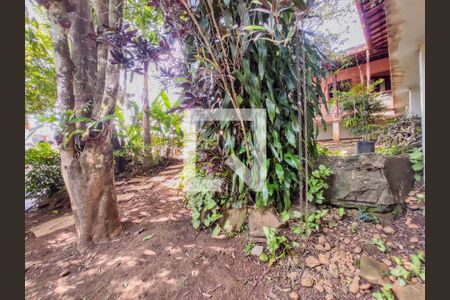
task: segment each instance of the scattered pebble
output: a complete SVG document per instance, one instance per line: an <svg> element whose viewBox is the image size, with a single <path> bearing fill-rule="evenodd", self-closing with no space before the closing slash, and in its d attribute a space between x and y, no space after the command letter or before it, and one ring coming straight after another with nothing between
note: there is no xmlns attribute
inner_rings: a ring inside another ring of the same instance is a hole
<svg viewBox="0 0 450 300"><path fill-rule="evenodd" d="M319 254L318 259L319 257L319 262L323 265L329 265L330 263L329 259L329 255L325 254Z"/></svg>
<svg viewBox="0 0 450 300"><path fill-rule="evenodd" d="M326 241L325 237L322 235L320 237L319 235L318 241L320 244L325 245Z"/></svg>
<svg viewBox="0 0 450 300"><path fill-rule="evenodd" d="M305 261L306 265L310 268L313 268L319 265L320 265L320 263L318 259L312 256L308 256Z"/></svg>
<svg viewBox="0 0 450 300"><path fill-rule="evenodd" d="M363 290L367 290L371 288L371 284L369 283L364 284L360 285L360 289Z"/></svg>
<svg viewBox="0 0 450 300"><path fill-rule="evenodd" d="M294 292L292 292L289 294L289 298L292 300L298 300L299 298L299 297L298 293Z"/></svg>
<svg viewBox="0 0 450 300"><path fill-rule="evenodd" d="M334 300L334 296L331 294L327 294L325 297L326 300Z"/></svg>
<svg viewBox="0 0 450 300"><path fill-rule="evenodd" d="M355 247L353 251L354 251L354 253L358 254L362 252L362 251L361 247Z"/></svg>
<svg viewBox="0 0 450 300"><path fill-rule="evenodd" d="M395 231L392 227L388 226L387 226L383 228L383 231L387 234L394 234L395 232Z"/></svg>
<svg viewBox="0 0 450 300"><path fill-rule="evenodd" d="M344 238L344 243L346 244L348 244L352 241L348 238Z"/></svg>
<svg viewBox="0 0 450 300"><path fill-rule="evenodd" d="M314 288L321 293L323 293L325 290L324 286L322 284L318 283L314 285Z"/></svg>
<svg viewBox="0 0 450 300"><path fill-rule="evenodd" d="M412 243L418 243L419 241L420 240L416 237L411 237L409 241Z"/></svg>
<svg viewBox="0 0 450 300"><path fill-rule="evenodd" d="M314 285L314 281L311 277L307 275L308 276L303 276L301 280L301 285L304 287L312 287Z"/></svg>

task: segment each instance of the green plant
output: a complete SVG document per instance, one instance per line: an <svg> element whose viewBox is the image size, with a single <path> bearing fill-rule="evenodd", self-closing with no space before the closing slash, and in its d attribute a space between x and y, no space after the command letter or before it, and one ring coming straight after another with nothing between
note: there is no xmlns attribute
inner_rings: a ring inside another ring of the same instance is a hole
<svg viewBox="0 0 450 300"><path fill-rule="evenodd" d="M394 145L390 146L379 146L375 149L375 153L388 156L393 156L401 154L405 153L404 152L403 148L402 150L398 145Z"/></svg>
<svg viewBox="0 0 450 300"><path fill-rule="evenodd" d="M346 212L344 207L340 207L337 211L337 216L338 214L339 219L341 219L345 216Z"/></svg>
<svg viewBox="0 0 450 300"><path fill-rule="evenodd" d="M268 1L209 1L201 0L192 5L187 1L159 1L158 5L163 6L166 29L183 40L184 60L181 64L179 84L183 94L181 107L200 107L208 109L233 109L238 115L236 122L223 121L199 123L198 140L214 138L223 150L219 158L223 161L235 155L248 169L260 162L267 176L263 190L255 192L244 188L239 192L242 196L228 195L230 201L250 200L258 207L275 206L279 212L291 208L291 196L298 194L302 170L298 153L300 139L304 153L315 154L314 118L321 116L322 101L325 97L321 87L322 78L327 78L327 72L323 66L327 59L317 48L313 41L299 25L303 21L311 20L306 15L313 14L317 7L310 2ZM250 122L245 122L239 117L241 109L259 108L267 110L267 160L259 162L252 153L255 146ZM227 180L241 186L240 179L228 173ZM299 115L304 115L301 121L299 125Z"/></svg>
<svg viewBox="0 0 450 300"><path fill-rule="evenodd" d="M357 85L347 92L337 91L336 95L342 100L344 112L347 114L344 119L344 126L351 129L352 133L356 136L360 136L365 141L372 139L370 135L380 128L377 124L380 119L380 113L384 112L386 109L378 93L374 92L376 86L380 84L383 80L379 80L366 87L361 83Z"/></svg>
<svg viewBox="0 0 450 300"><path fill-rule="evenodd" d="M382 240L376 239L372 239L371 242L371 244L375 245L379 251L383 252L384 254L387 250L387 248L385 244Z"/></svg>
<svg viewBox="0 0 450 300"><path fill-rule="evenodd" d="M420 202L425 202L425 194L417 194L416 197L417 201Z"/></svg>
<svg viewBox="0 0 450 300"><path fill-rule="evenodd" d="M256 246L252 241L248 241L245 246L243 251L246 256L250 255L252 249Z"/></svg>
<svg viewBox="0 0 450 300"><path fill-rule="evenodd" d="M61 189L64 185L61 173L61 169L60 157L58 151L51 148L51 145L43 142L39 142L33 147L29 149L25 152L25 194L27 198L32 198L49 197Z"/></svg>
<svg viewBox="0 0 450 300"><path fill-rule="evenodd" d="M279 259L285 257L289 250L291 250L293 246L291 244L289 240L286 236L281 236L276 234L276 230L273 228L269 228L264 226L263 229L266 240L266 245L270 255L268 256L263 253L260 255L260 259L265 262L268 262L269 266Z"/></svg>
<svg viewBox="0 0 450 300"><path fill-rule="evenodd" d="M352 234L356 234L358 230L358 224L357 222L353 222L351 225L351 230Z"/></svg>
<svg viewBox="0 0 450 300"><path fill-rule="evenodd" d="M300 225L293 228L293 233L298 235L302 235L305 234L309 237L312 233L314 231L318 233L319 231L320 233L320 226L323 218L328 215L328 210L326 209L322 209L324 210L317 210L308 214L304 219Z"/></svg>
<svg viewBox="0 0 450 300"><path fill-rule="evenodd" d="M379 219L371 213L366 210L368 209L361 208L360 207L359 212L356 218L357 221L362 221L368 223L379 223Z"/></svg>
<svg viewBox="0 0 450 300"><path fill-rule="evenodd" d="M379 291L372 293L372 297L373 296L375 300L395 300L394 294L392 290L392 285L388 284L384 284L382 288Z"/></svg>
<svg viewBox="0 0 450 300"><path fill-rule="evenodd" d="M314 170L308 178L308 186L309 188L307 193L307 197L308 201L313 202L318 204L322 204L324 199L323 193L329 186L326 181L329 176L333 173L331 169L322 164L321 164L318 169Z"/></svg>
<svg viewBox="0 0 450 300"><path fill-rule="evenodd" d="M189 202L188 205L192 212L192 224L195 229L199 229L202 224L207 228L209 227L222 217L222 215L220 212L220 204L225 200L220 199L216 203L215 193L209 191L205 191L193 192L188 191L187 194L188 194L187 198Z"/></svg>
<svg viewBox="0 0 450 300"><path fill-rule="evenodd" d="M297 220L295 219L300 219L302 215L300 211L283 211L281 215L283 223L284 222L286 222L292 219Z"/></svg>
<svg viewBox="0 0 450 300"><path fill-rule="evenodd" d="M425 281L425 266L423 265L425 262L425 253L422 251L420 251L415 254L416 255L411 256L411 269L414 275L418 276L422 281Z"/></svg>
<svg viewBox="0 0 450 300"><path fill-rule="evenodd" d="M330 149L317 143L316 146L317 155L320 156L337 156L344 157L346 156L344 152L343 151L338 149L334 150L330 150Z"/></svg>
<svg viewBox="0 0 450 300"><path fill-rule="evenodd" d="M423 172L423 153L421 148L414 148L409 154L409 159L411 163L412 168L415 173L415 180L419 182L422 178Z"/></svg>

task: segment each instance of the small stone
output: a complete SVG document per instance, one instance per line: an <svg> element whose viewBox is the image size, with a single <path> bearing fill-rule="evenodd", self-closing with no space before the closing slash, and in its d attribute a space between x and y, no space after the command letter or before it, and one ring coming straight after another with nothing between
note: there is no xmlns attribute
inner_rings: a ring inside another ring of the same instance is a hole
<svg viewBox="0 0 450 300"><path fill-rule="evenodd" d="M355 247L353 251L354 251L354 253L358 254L362 252L362 249L359 247Z"/></svg>
<svg viewBox="0 0 450 300"><path fill-rule="evenodd" d="M326 300L334 300L334 296L331 294L327 294L325 297Z"/></svg>
<svg viewBox="0 0 450 300"><path fill-rule="evenodd" d="M383 226L379 224L377 224L375 225L376 229L381 230L383 229Z"/></svg>
<svg viewBox="0 0 450 300"><path fill-rule="evenodd" d="M263 246L257 245L253 247L251 251L251 255L255 256L259 256L263 251L264 247L263 249Z"/></svg>
<svg viewBox="0 0 450 300"><path fill-rule="evenodd" d="M335 279L339 278L339 269L337 265L335 264L330 264L328 269L331 276Z"/></svg>
<svg viewBox="0 0 450 300"><path fill-rule="evenodd" d="M331 247L329 243L326 243L324 247L325 252L326 251L330 251L331 249Z"/></svg>
<svg viewBox="0 0 450 300"><path fill-rule="evenodd" d="M316 244L315 247L316 250L319 251L324 251L324 246L320 244Z"/></svg>
<svg viewBox="0 0 450 300"><path fill-rule="evenodd" d="M293 282L298 276L298 272L290 272L288 275L288 276Z"/></svg>
<svg viewBox="0 0 450 300"><path fill-rule="evenodd" d="M360 289L363 290L367 290L371 288L371 284L369 283L364 284L360 285Z"/></svg>
<svg viewBox="0 0 450 300"><path fill-rule="evenodd" d="M383 228L383 231L387 234L394 234L395 232L395 231L392 227L388 226L387 226Z"/></svg>
<svg viewBox="0 0 450 300"><path fill-rule="evenodd" d="M310 268L313 268L319 265L320 265L320 264L319 260L312 256L308 256L310 257L307 257L305 261L307 266Z"/></svg>
<svg viewBox="0 0 450 300"><path fill-rule="evenodd" d="M405 249L404 248L404 246L400 244L398 244L398 248L401 250Z"/></svg>
<svg viewBox="0 0 450 300"><path fill-rule="evenodd" d="M413 210L417 210L420 209L421 206L416 204L412 205L409 205L408 207Z"/></svg>
<svg viewBox="0 0 450 300"><path fill-rule="evenodd" d="M330 263L329 259L329 255L325 254L319 254L318 257L319 258L319 262L323 265L329 265Z"/></svg>
<svg viewBox="0 0 450 300"><path fill-rule="evenodd" d="M382 262L388 266L392 266L392 262L390 260L386 259L382 259Z"/></svg>
<svg viewBox="0 0 450 300"><path fill-rule="evenodd" d="M293 300L297 300L299 299L299 295L295 292L291 292L289 295L289 299Z"/></svg>
<svg viewBox="0 0 450 300"><path fill-rule="evenodd" d="M314 288L321 293L323 293L325 290L324 286L322 284L318 283L314 285Z"/></svg>
<svg viewBox="0 0 450 300"><path fill-rule="evenodd" d="M408 196L412 197L416 195L416 192L414 191L410 191L408 194Z"/></svg>
<svg viewBox="0 0 450 300"><path fill-rule="evenodd" d="M304 287L312 287L314 284L314 279L309 276L303 276L301 280L301 285Z"/></svg>
<svg viewBox="0 0 450 300"><path fill-rule="evenodd" d="M344 243L346 244L348 244L352 241L348 238L344 238Z"/></svg>
<svg viewBox="0 0 450 300"><path fill-rule="evenodd" d="M325 245L326 241L325 237L322 235L320 237L319 235L318 241L320 244Z"/></svg>
<svg viewBox="0 0 450 300"><path fill-rule="evenodd" d="M409 243L418 243L419 241L420 240L416 237L411 237L409 241L411 242Z"/></svg>
<svg viewBox="0 0 450 300"><path fill-rule="evenodd" d="M419 227L417 224L411 223L407 225L409 227L407 228L414 229L418 229Z"/></svg>
<svg viewBox="0 0 450 300"><path fill-rule="evenodd" d="M357 282L352 282L349 287L349 291L354 294L358 293L359 291L359 283Z"/></svg>

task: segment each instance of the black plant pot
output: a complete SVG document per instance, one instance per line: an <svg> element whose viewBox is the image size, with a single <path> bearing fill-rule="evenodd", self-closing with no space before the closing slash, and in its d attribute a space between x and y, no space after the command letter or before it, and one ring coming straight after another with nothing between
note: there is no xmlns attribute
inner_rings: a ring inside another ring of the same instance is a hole
<svg viewBox="0 0 450 300"><path fill-rule="evenodd" d="M358 155L364 153L374 153L375 151L375 142L373 141L358 141L356 144L356 155Z"/></svg>

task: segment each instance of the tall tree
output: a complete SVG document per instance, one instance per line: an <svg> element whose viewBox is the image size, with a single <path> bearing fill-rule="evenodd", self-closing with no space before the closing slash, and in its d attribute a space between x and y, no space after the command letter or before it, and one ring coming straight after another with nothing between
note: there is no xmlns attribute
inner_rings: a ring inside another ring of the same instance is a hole
<svg viewBox="0 0 450 300"><path fill-rule="evenodd" d="M121 232L121 227L114 186L113 161L111 142L112 124L111 120L115 108L119 83L119 65L116 59L122 51L125 42L122 35L122 0L81 0L77 1L61 0L38 0L46 8L51 25L57 80L57 98L63 108L62 129L56 138L60 148L62 173L66 187L70 197L78 239L78 248L81 252L94 244L107 241Z"/></svg>
<svg viewBox="0 0 450 300"><path fill-rule="evenodd" d="M37 113L42 113L54 107L56 102L56 75L53 57L53 52L52 41L50 33L49 24L41 22L29 17L26 10L25 21L25 115L25 122L27 127L28 120L27 115Z"/></svg>
<svg viewBox="0 0 450 300"><path fill-rule="evenodd" d="M153 164L152 147L151 118L149 108L150 108L149 97L149 71L150 63L156 59L157 54L155 44L157 44L160 38L159 28L162 23L161 13L156 9L148 5L148 0L129 0L126 4L124 11L124 19L131 24L132 27L137 29L139 33L140 39L136 45L140 45L135 50L137 53L136 57L143 67L143 81L144 79L142 98L142 107L144 115L143 121L144 137L144 154L143 165L146 170Z"/></svg>

